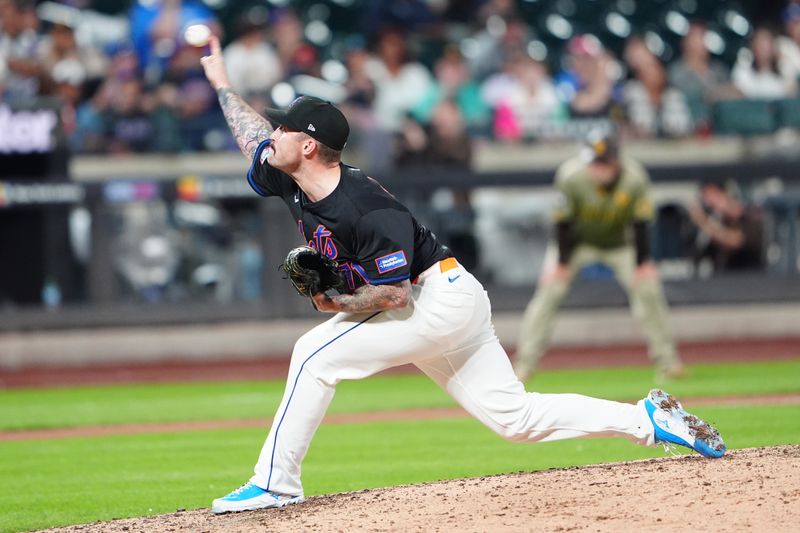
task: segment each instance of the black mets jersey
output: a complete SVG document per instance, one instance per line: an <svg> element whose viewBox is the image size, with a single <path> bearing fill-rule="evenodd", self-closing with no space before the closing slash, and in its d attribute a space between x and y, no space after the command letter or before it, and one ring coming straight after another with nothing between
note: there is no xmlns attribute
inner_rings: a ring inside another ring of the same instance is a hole
<svg viewBox="0 0 800 533"><path fill-rule="evenodd" d="M381 284L416 278L421 273L435 263L452 255L448 249L437 242L435 236L415 219L408 209L378 183L359 169L340 163L341 179L334 191L320 201L312 203L289 175L270 166L266 157L269 141L264 141L258 146L247 177L249 184L261 196L280 196L287 205L307 244L336 261L351 290L366 284Z"/></svg>

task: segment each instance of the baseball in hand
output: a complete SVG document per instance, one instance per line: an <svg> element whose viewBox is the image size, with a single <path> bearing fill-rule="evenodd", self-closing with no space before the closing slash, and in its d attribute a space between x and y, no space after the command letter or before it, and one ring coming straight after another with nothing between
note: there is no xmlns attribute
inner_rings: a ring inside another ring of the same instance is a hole
<svg viewBox="0 0 800 533"><path fill-rule="evenodd" d="M184 38L187 44L197 47L205 46L208 43L211 36L211 30L206 24L194 24L189 26L188 26L184 32Z"/></svg>

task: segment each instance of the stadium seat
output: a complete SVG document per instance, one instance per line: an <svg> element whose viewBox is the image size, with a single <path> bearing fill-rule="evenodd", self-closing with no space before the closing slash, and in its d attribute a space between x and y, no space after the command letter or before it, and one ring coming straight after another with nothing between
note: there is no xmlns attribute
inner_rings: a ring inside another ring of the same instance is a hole
<svg viewBox="0 0 800 533"><path fill-rule="evenodd" d="M688 258L691 254L690 243L693 237L693 227L686 209L683 205L671 202L661 206L657 209L655 220L651 228L651 250L653 258L657 261Z"/></svg>
<svg viewBox="0 0 800 533"><path fill-rule="evenodd" d="M778 125L773 102L762 100L731 100L718 102L714 105L713 114L713 122L715 134L738 134L743 135L766 134L774 132Z"/></svg>
<svg viewBox="0 0 800 533"><path fill-rule="evenodd" d="M775 103L778 118L779 126L789 128L796 128L800 129L800 98L790 99L781 100Z"/></svg>

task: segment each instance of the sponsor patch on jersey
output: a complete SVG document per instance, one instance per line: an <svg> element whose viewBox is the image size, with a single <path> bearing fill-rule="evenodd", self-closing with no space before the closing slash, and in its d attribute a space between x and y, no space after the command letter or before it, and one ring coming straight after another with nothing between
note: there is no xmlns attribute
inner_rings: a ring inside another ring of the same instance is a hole
<svg viewBox="0 0 800 533"><path fill-rule="evenodd" d="M382 274L407 265L407 260L403 249L381 257L380 257L375 260L379 274Z"/></svg>

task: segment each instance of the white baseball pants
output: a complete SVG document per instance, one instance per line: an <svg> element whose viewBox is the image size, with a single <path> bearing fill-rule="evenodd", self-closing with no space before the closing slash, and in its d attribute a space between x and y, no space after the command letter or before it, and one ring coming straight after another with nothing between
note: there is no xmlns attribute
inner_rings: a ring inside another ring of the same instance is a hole
<svg viewBox="0 0 800 533"><path fill-rule="evenodd" d="M361 379L393 366L413 363L456 400L466 411L504 438L518 442L548 441L587 436L620 436L642 445L654 445L654 431L642 403L635 405L592 398L575 394L543 394L526 392L522 383L517 379L507 356L494 333L489 299L481 284L461 266L441 273L438 263L422 274L412 289L412 301L403 309L367 314L340 313L306 333L297 341L292 356L285 392L250 481L265 490L288 495L302 495L301 464L311 440L333 397L337 382L347 379Z"/></svg>

